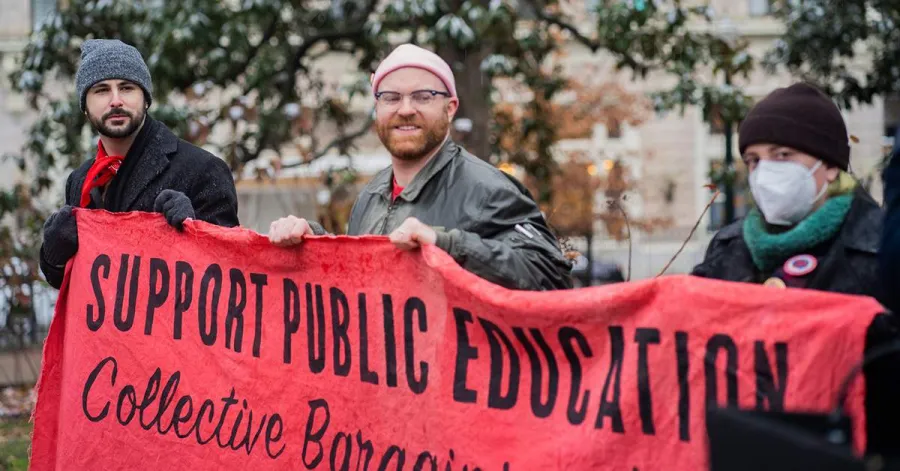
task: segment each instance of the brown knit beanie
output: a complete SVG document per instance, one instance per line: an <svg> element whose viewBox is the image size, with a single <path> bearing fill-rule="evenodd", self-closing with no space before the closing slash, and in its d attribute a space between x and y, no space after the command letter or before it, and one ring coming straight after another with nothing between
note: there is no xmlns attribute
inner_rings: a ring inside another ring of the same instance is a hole
<svg viewBox="0 0 900 471"><path fill-rule="evenodd" d="M768 143L790 147L810 155L846 171L849 167L850 149L848 141L848 133L840 111L830 98L813 86L803 83L799 83L788 87L775 90L753 107L742 122L739 129L739 149L742 154L751 144Z"/></svg>

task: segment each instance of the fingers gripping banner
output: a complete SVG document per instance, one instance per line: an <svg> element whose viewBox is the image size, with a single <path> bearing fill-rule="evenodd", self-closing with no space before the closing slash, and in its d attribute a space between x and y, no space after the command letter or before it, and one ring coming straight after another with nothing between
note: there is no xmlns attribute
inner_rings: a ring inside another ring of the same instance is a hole
<svg viewBox="0 0 900 471"><path fill-rule="evenodd" d="M168 227L160 216L135 213L120 215L81 210L77 212L80 248L70 264L46 345L34 421L32 469L352 470L699 469L706 463L705 407L708 402L769 410L828 410L834 403L839 380L862 355L865 331L879 307L874 301L861 298L715 282L683 276L565 292L533 293L507 291L460 269L446 254L432 247L408 253L395 250L384 238L313 237L297 248L276 248L251 231L190 222L182 234ZM849 398L858 443L863 440L863 385L858 381Z"/></svg>

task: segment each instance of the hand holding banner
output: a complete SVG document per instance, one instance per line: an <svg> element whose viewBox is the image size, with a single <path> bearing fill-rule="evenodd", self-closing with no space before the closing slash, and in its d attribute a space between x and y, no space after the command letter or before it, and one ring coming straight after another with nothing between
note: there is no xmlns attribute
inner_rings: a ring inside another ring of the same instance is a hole
<svg viewBox="0 0 900 471"><path fill-rule="evenodd" d="M833 405L841 377L862 357L865 330L881 307L872 299L797 290L780 290L680 276L580 290L536 293L505 290L464 271L435 246L411 253L396 251L384 237L316 237L295 248L277 248L256 233L188 221L184 234L171 229L159 215L77 211L80 249L70 264L45 349L35 420L32 469L411 469L418 470L629 469L700 469L706 462L705 410L708 402L771 410L827 411ZM858 448L864 444L863 386L859 380L848 399Z"/></svg>

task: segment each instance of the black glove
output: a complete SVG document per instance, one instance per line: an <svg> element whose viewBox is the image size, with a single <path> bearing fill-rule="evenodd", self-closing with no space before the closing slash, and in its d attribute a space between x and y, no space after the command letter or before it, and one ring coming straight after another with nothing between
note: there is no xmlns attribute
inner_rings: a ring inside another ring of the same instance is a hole
<svg viewBox="0 0 900 471"><path fill-rule="evenodd" d="M327 235L328 233L320 223L310 220L306 220L313 234L318 236L321 235Z"/></svg>
<svg viewBox="0 0 900 471"><path fill-rule="evenodd" d="M49 264L57 267L64 265L76 254L78 247L77 229L76 220L71 206L64 206L47 219L43 227L43 243L41 251L44 259Z"/></svg>
<svg viewBox="0 0 900 471"><path fill-rule="evenodd" d="M180 231L182 231L184 221L189 218L193 219L195 215L190 199L183 193L169 189L165 189L157 197L154 204L154 211L162 213L170 225Z"/></svg>

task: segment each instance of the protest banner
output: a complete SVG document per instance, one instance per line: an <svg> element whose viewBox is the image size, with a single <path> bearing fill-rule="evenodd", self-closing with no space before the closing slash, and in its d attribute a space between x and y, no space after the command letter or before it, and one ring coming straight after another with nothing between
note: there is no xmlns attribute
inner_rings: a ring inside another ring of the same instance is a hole
<svg viewBox="0 0 900 471"><path fill-rule="evenodd" d="M77 210L79 250L69 266L47 342L34 420L32 469L183 469L522 470L526 469L657 470L702 469L707 460L705 417L707 403L773 410L827 411L834 405L841 377L863 356L865 330L880 306L868 298L719 282L682 276L570 291L522 292L503 289L466 272L437 247L401 253L383 237L315 237L294 248L277 248L257 233L189 221L183 234L174 230L158 215ZM864 444L863 384L856 381L848 401L858 448Z"/></svg>

